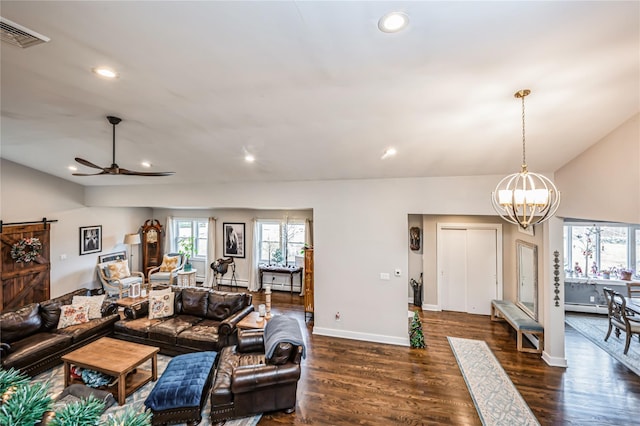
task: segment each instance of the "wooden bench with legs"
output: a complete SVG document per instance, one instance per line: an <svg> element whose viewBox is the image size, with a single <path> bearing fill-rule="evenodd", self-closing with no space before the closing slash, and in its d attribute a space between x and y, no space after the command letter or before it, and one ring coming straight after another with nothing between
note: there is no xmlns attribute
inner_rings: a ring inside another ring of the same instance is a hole
<svg viewBox="0 0 640 426"><path fill-rule="evenodd" d="M513 327L517 334L517 347L518 351L536 353L542 353L544 346L544 329L542 325L530 317L513 303L508 301L500 300L492 300L491 309L491 321L506 321ZM536 336L538 340L538 348L529 348L523 347L523 334L530 334Z"/></svg>

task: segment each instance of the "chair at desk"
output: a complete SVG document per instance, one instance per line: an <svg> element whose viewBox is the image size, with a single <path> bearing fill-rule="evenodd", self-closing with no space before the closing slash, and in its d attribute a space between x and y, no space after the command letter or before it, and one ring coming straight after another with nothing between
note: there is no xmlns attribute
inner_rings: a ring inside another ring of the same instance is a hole
<svg viewBox="0 0 640 426"><path fill-rule="evenodd" d="M232 274L229 284L232 288L234 285L234 281L236 287L238 286L236 277L235 272L236 265L233 257L227 259L221 258L213 262L210 266L214 272L215 276L216 286L222 285L222 280L224 276L228 271L229 268L231 268Z"/></svg>

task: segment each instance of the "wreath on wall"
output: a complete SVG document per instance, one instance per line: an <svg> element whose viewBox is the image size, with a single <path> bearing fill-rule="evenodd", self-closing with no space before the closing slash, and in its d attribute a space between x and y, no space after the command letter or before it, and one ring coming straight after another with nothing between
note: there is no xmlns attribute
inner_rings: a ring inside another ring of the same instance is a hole
<svg viewBox="0 0 640 426"><path fill-rule="evenodd" d="M23 238L12 245L11 251L11 255L12 259L14 259L16 263L29 263L35 260L41 254L42 248L42 244L38 238L34 237L30 238Z"/></svg>

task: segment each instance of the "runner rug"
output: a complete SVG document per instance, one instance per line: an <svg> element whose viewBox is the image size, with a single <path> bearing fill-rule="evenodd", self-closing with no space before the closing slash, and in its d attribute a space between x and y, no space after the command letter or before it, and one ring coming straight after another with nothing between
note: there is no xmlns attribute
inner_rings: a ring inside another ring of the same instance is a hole
<svg viewBox="0 0 640 426"><path fill-rule="evenodd" d="M539 425L538 421L485 342L477 340L447 337L466 383L483 425L492 426L505 425Z"/></svg>
<svg viewBox="0 0 640 426"><path fill-rule="evenodd" d="M565 317L565 322L589 340L598 346L614 358L626 366L637 375L640 375L640 343L637 335L633 335L627 355L623 353L625 344L626 334L621 331L620 338L616 337L614 327L608 340L604 341L608 328L608 317L605 315L589 315L573 314L567 313Z"/></svg>
<svg viewBox="0 0 640 426"><path fill-rule="evenodd" d="M115 404L106 410L101 419L105 419L110 415L116 415L130 406L134 406L136 410L144 410L144 402L154 386L156 382L149 382L135 392L126 399L126 404L122 406ZM40 374L33 378L32 382L49 382L50 386L50 394L54 398L61 393L64 388L63 366L61 365ZM240 419L227 421L224 426L255 426L262 416L260 415ZM202 420L198 426L206 426L211 425L210 412L210 403L208 400L202 412ZM163 373L171 357L161 355L157 356L158 378ZM151 361L141 364L141 368L151 370Z"/></svg>

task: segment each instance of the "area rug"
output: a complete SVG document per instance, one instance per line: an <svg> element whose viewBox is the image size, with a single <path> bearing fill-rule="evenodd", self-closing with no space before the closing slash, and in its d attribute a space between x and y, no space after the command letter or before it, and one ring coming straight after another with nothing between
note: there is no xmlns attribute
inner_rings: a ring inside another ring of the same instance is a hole
<svg viewBox="0 0 640 426"><path fill-rule="evenodd" d="M116 415L130 406L134 406L136 410L144 410L144 402L154 386L156 382L149 382L127 398L125 405L121 406L116 403L103 414L102 419L106 419L110 415ZM64 390L63 367L64 366L60 365L33 378L32 382L50 382L50 393L54 398ZM240 419L227 421L225 426L255 426L262 416L260 415ZM163 373L171 358L163 355L157 355L158 378ZM210 403L208 402L205 406L202 412L202 420L199 426L206 426L211 425L210 414ZM146 363L142 364L141 368L151 370L151 361L147 361Z"/></svg>
<svg viewBox="0 0 640 426"><path fill-rule="evenodd" d="M484 341L460 338L447 337L483 425L491 426L512 425L540 425L536 418L487 345Z"/></svg>
<svg viewBox="0 0 640 426"><path fill-rule="evenodd" d="M637 375L640 375L640 343L636 334L634 335L630 344L629 350L626 355L623 353L625 344L626 335L622 332L619 339L615 335L615 330L613 330L608 340L604 341L608 328L608 317L601 315L584 315L567 313L565 317L565 322L589 340L594 343L614 358L626 366Z"/></svg>

